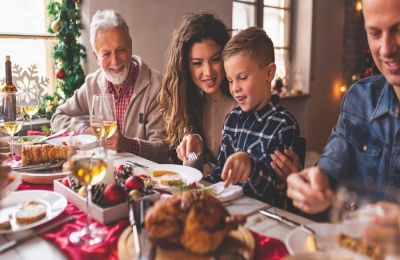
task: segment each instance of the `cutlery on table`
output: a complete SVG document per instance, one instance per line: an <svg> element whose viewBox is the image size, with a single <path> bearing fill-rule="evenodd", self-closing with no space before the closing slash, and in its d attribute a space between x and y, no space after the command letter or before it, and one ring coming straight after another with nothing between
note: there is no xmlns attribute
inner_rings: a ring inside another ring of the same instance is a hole
<svg viewBox="0 0 400 260"><path fill-rule="evenodd" d="M137 167L145 168L149 168L150 167L136 162L130 161L129 160L125 162L127 163Z"/></svg>
<svg viewBox="0 0 400 260"><path fill-rule="evenodd" d="M136 221L135 214L135 202L131 199L129 199L129 204L130 208L129 213L129 218L132 229L133 239L134 245L135 259L140 259L141 255L141 248L139 236L138 227L138 222Z"/></svg>
<svg viewBox="0 0 400 260"><path fill-rule="evenodd" d="M198 157L196 153L194 152L190 152L192 153L187 154L188 161L194 161L198 159Z"/></svg>
<svg viewBox="0 0 400 260"><path fill-rule="evenodd" d="M66 161L63 159L55 159L44 163L32 165L18 166L12 166L11 168L16 171L32 171L47 170L51 169L60 168L63 164Z"/></svg>
<svg viewBox="0 0 400 260"><path fill-rule="evenodd" d="M307 237L307 243L311 248L316 249L313 251L320 250L322 249L317 245L316 233L314 230L301 223L291 220L285 217L271 212L266 210L261 209L261 210L257 211L262 215L278 221L279 222L283 223L291 227L299 227L310 236Z"/></svg>
<svg viewBox="0 0 400 260"><path fill-rule="evenodd" d="M66 129L61 130L49 136L41 138L41 139L33 143L34 144L40 144L44 143L49 140L60 136L64 134L68 131L67 127Z"/></svg>
<svg viewBox="0 0 400 260"><path fill-rule="evenodd" d="M75 220L77 217L76 215L73 215L53 223L49 225L44 227L37 231L34 231L33 233L21 238L9 241L5 243L0 245L0 253L1 253L8 250L17 245L23 243L27 241L51 230L59 226L71 221Z"/></svg>

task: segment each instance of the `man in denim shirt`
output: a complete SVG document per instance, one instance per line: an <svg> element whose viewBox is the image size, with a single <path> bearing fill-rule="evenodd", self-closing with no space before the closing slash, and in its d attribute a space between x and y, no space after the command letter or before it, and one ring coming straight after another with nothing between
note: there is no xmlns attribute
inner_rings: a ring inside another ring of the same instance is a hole
<svg viewBox="0 0 400 260"><path fill-rule="evenodd" d="M330 185L336 181L347 182L351 180L373 187L379 191L385 187L400 188L400 112L399 108L400 90L400 0L363 0L363 10L369 46L375 63L383 76L374 76L359 81L352 86L343 100L339 118L317 167L310 168L298 173L292 174L288 179L288 196L292 198L295 206L308 213L315 213L323 211L331 205L334 196Z"/></svg>

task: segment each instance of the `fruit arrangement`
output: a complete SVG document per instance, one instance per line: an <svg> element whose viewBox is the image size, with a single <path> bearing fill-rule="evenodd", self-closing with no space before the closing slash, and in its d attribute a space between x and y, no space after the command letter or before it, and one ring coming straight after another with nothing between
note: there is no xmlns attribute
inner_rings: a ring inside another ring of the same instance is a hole
<svg viewBox="0 0 400 260"><path fill-rule="evenodd" d="M141 176L134 175L134 168L129 164L122 164L114 169L114 183L93 185L91 190L92 202L104 208L116 205L124 202L131 198L135 200L138 200L143 197L154 193L152 179L146 175L139 175ZM83 197L86 197L86 192L84 187L79 183L77 179L72 176L68 176L62 180L62 184L74 191Z"/></svg>

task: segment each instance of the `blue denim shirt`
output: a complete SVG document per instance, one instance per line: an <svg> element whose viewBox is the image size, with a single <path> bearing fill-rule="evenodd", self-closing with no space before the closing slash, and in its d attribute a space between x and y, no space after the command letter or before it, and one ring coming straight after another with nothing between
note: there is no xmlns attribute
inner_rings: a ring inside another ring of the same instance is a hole
<svg viewBox="0 0 400 260"><path fill-rule="evenodd" d="M393 87L387 82L382 75L365 78L355 83L349 90L343 99L341 106L341 111L337 124L334 128L318 164L333 180L344 182L355 178L365 185L375 187L376 190L382 191L387 187L396 188L400 188L400 135L399 131L400 121L398 103Z"/></svg>

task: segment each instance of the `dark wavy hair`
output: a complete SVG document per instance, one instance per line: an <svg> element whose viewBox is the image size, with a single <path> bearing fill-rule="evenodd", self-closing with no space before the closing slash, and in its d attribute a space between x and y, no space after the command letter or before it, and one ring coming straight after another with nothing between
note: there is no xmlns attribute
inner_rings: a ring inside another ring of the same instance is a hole
<svg viewBox="0 0 400 260"><path fill-rule="evenodd" d="M190 133L202 133L202 129L201 124L202 120L203 94L193 82L190 71L189 56L190 51L193 45L206 39L210 39L214 41L221 47L221 51L230 38L229 31L222 21L216 18L214 14L206 12L202 12L185 17L180 26L174 31L173 38L165 56L165 71L159 96L161 112L164 119L167 136L166 140L169 144L171 148L177 146L185 134ZM228 83L226 77L221 85L221 89L224 94L230 96Z"/></svg>

